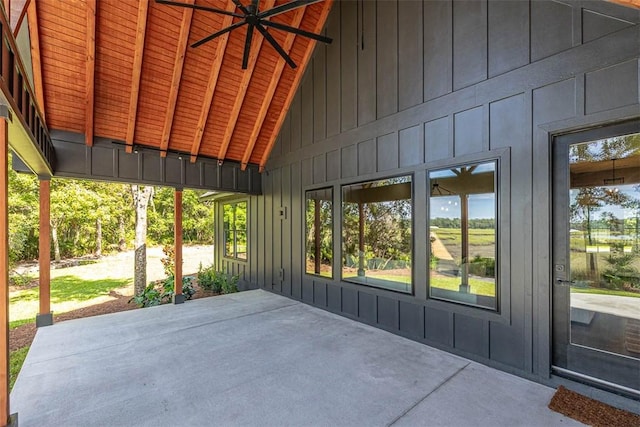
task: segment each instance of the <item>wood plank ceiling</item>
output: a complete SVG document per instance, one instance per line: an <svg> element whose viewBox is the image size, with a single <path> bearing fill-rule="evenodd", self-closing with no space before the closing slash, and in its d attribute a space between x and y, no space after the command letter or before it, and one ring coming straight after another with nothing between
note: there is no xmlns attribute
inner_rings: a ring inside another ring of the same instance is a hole
<svg viewBox="0 0 640 427"><path fill-rule="evenodd" d="M241 70L246 25L197 48L190 48L191 44L239 19L191 9L161 5L152 0L31 0L29 22L37 22L30 29L32 44L39 46L39 52L32 52L34 65L36 92L43 101L48 129L84 133L86 143L91 146L96 136L126 144L128 152L135 146L153 147L163 157L168 151L189 154L193 162L199 156L240 162L244 168L250 163L264 167L315 44L307 38L273 29L269 32L299 66L291 69L258 32L254 33L248 69ZM317 33L322 31L333 0L326 0L272 17L273 21ZM195 0L199 4L232 11L236 8L231 0ZM261 0L259 9L264 10L289 0Z"/></svg>

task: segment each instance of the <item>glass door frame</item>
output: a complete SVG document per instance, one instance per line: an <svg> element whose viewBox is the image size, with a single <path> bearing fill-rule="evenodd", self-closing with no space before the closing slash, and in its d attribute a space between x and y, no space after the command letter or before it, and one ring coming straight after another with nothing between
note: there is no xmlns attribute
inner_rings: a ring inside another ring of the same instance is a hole
<svg viewBox="0 0 640 427"><path fill-rule="evenodd" d="M631 121L554 137L552 141L552 234L551 238L552 250L552 261L551 270L552 274L551 299L552 371L557 374L575 379L640 400L640 391L637 382L629 384L630 378L637 378L640 383L640 363L637 359L571 343L570 333L571 329L570 292L571 279L569 269L570 254L569 193L569 147L574 144L640 132L640 120Z"/></svg>

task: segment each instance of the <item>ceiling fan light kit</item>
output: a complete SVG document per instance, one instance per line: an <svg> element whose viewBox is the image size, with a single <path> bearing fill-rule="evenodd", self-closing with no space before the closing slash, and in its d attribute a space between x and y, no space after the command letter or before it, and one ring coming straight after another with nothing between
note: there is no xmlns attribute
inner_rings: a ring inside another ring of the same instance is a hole
<svg viewBox="0 0 640 427"><path fill-rule="evenodd" d="M270 21L269 18L285 13L298 8L307 6L325 0L293 0L264 11L259 10L259 0L251 0L250 4L245 5L239 0L232 0L236 7L236 11L232 12L225 10L202 5L184 3L171 0L154 0L160 4L187 8L239 18L240 20L193 43L190 47L195 48L247 24L247 28L242 64L242 69L247 69L249 55L254 31L260 32L265 39L292 68L296 69L297 65L288 54L269 32L268 28L292 33L328 44L332 42L331 38L280 23Z"/></svg>

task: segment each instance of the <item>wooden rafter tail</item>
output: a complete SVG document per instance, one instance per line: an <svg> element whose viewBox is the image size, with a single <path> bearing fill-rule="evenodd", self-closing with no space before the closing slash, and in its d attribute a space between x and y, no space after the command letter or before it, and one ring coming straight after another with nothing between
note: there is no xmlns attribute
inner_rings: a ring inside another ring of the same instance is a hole
<svg viewBox="0 0 640 427"><path fill-rule="evenodd" d="M277 63L272 76L259 111L258 116L253 128L241 161L241 170L245 170L248 165L249 161L257 140L264 121L283 72L286 62L281 56ZM300 8L295 11L291 26L298 27L302 21L306 8ZM285 52L290 53L290 50L296 37L295 33L288 33L282 47Z"/></svg>
<svg viewBox="0 0 640 427"><path fill-rule="evenodd" d="M27 19L29 30L31 55L32 63L34 90L37 103L42 115L43 120L45 120L46 109L44 103L44 93L42 77L42 69L40 51L40 42L37 12L37 1L29 1L28 4Z"/></svg>
<svg viewBox="0 0 640 427"><path fill-rule="evenodd" d="M17 37L20 28L24 19L28 12L29 7L32 2L33 1L29 0L26 0L26 1L23 6L20 14L18 19L12 29L14 37L14 38ZM35 0L33 2L35 4Z"/></svg>
<svg viewBox="0 0 640 427"><path fill-rule="evenodd" d="M86 92L85 97L85 140L87 146L93 146L94 113L95 79L95 57L96 39L95 35L96 29L96 0L86 0L86 52L85 85Z"/></svg>
<svg viewBox="0 0 640 427"><path fill-rule="evenodd" d="M264 38L259 32L254 35L253 43L251 44L248 65L242 76L241 82L237 92L235 101L230 114L225 131L220 149L219 148L218 159L224 160L233 135L234 131L252 76L264 39ZM273 7L275 0L267 0L262 10L267 10Z"/></svg>
<svg viewBox="0 0 640 427"><path fill-rule="evenodd" d="M218 43L205 93L201 111L196 128L196 134L192 144L190 160L193 164L199 154L200 148L214 93L217 85L219 74L222 64L229 36L229 32L218 38ZM225 16L223 20L222 28L228 27L232 24L233 16ZM232 1L228 1L226 11L233 12L237 6Z"/></svg>
<svg viewBox="0 0 640 427"><path fill-rule="evenodd" d="M139 92L140 86L142 66L145 38L149 0L139 0L136 30L136 36L131 85L126 138L125 141L128 149L133 146L134 135L136 126L137 110Z"/></svg>
<svg viewBox="0 0 640 427"><path fill-rule="evenodd" d="M188 44L188 40L190 32L193 13L193 9L189 8L185 8L182 18L180 31L175 60L173 68L172 81L167 104L167 108L163 127L163 131L161 139L160 152L161 157L166 157L171 133L181 78ZM195 0L187 0L186 4L193 4Z"/></svg>
<svg viewBox="0 0 640 427"><path fill-rule="evenodd" d="M304 54L303 58L299 66L299 70L295 77L285 101L284 106L274 126L272 134L270 135L268 144L259 163L260 170L264 170L264 168L277 138L298 88L300 82L304 74L310 60L316 44L315 40L311 39ZM319 33L324 26L334 0L326 0L324 7L318 19L314 32Z"/></svg>

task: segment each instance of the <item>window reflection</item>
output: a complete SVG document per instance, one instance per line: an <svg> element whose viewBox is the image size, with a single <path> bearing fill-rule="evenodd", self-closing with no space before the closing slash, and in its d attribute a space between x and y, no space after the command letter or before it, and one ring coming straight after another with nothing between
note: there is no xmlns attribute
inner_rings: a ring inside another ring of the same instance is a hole
<svg viewBox="0 0 640 427"><path fill-rule="evenodd" d="M325 189L306 191L306 243L305 247L306 259L306 273L328 277L332 277L333 254L332 209L333 190L330 188Z"/></svg>
<svg viewBox="0 0 640 427"><path fill-rule="evenodd" d="M343 186L343 256L342 279L353 282L408 293L412 292L412 190L411 177L407 176Z"/></svg>
<svg viewBox="0 0 640 427"><path fill-rule="evenodd" d="M223 205L224 223L224 242L225 240L224 255L227 257L237 258L243 260L247 260L247 201L233 203L226 203Z"/></svg>
<svg viewBox="0 0 640 427"><path fill-rule="evenodd" d="M569 244L571 288L571 342L589 347L636 358L640 357L640 143L640 133L571 145L569 151L570 188L569 193Z"/></svg>
<svg viewBox="0 0 640 427"><path fill-rule="evenodd" d="M496 182L496 161L474 164L429 172L430 190L430 215L429 219L430 239L430 273L429 288L431 297L475 305L497 310L496 285Z"/></svg>

